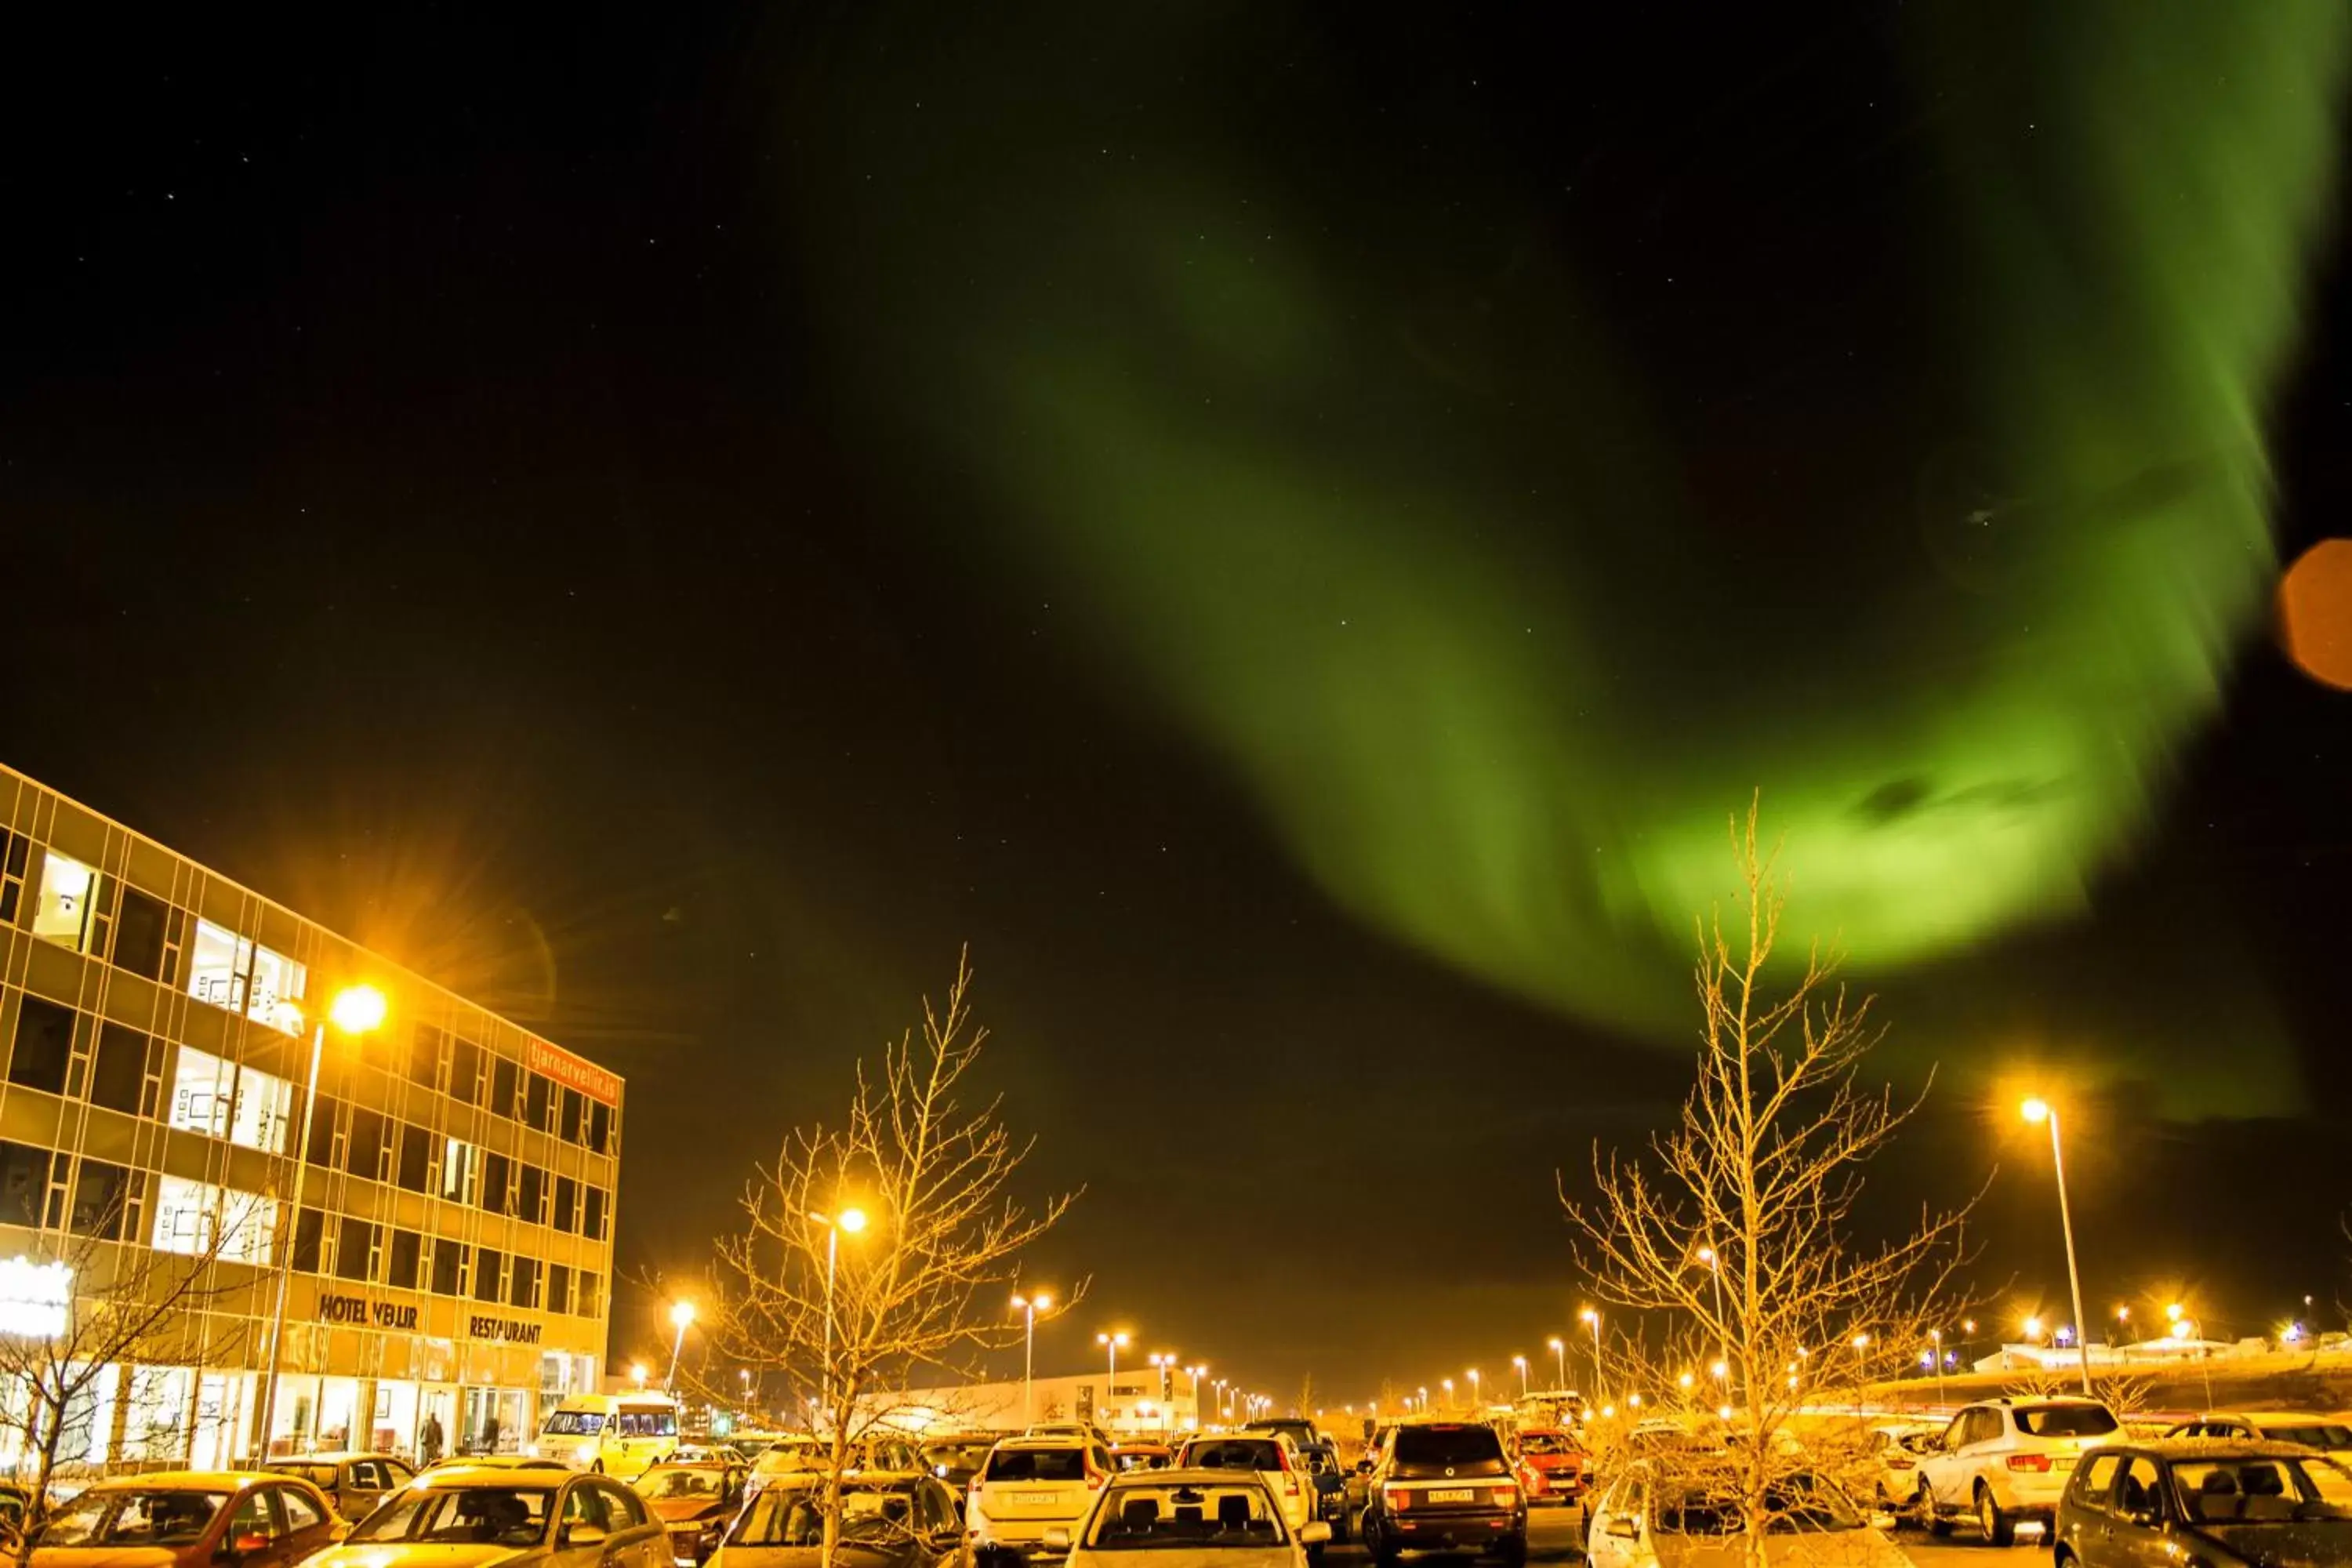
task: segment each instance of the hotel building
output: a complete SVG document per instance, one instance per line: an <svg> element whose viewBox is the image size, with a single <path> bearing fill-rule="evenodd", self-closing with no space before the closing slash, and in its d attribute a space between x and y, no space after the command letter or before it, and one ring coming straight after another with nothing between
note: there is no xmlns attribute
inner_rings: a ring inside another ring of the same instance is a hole
<svg viewBox="0 0 2352 1568"><path fill-rule="evenodd" d="M8 769L0 773L0 1326L20 1331L58 1308L56 1262L120 1247L216 1256L208 1287L173 1326L165 1363L109 1366L66 1419L67 1461L106 1467L223 1464L257 1454L282 1263L291 1260L269 1453L349 1447L406 1453L519 1447L558 1397L599 1387L607 1331L623 1098L621 1079ZM307 1141L300 1133L314 1036L339 990L364 983L385 998L382 1025L357 1037L326 1025ZM0 1466L23 1439L0 1435Z"/></svg>

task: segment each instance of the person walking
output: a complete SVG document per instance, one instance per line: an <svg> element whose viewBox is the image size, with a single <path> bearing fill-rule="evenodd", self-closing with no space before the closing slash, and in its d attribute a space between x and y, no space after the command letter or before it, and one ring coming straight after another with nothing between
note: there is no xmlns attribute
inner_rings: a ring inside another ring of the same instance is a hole
<svg viewBox="0 0 2352 1568"><path fill-rule="evenodd" d="M436 1414L428 1410L419 1435L419 1453L421 1465L429 1466L441 1458L445 1438L444 1432Z"/></svg>

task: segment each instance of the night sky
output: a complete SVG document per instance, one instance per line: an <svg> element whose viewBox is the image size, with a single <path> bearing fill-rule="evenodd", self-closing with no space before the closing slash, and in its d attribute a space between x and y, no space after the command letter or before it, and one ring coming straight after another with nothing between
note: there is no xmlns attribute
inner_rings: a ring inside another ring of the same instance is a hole
<svg viewBox="0 0 2352 1568"><path fill-rule="evenodd" d="M1087 1188L1034 1278L1094 1279L1080 1316L1040 1335L1040 1363L1080 1367L1108 1324L1287 1395L1307 1372L1336 1400L1536 1355L1582 1300L1553 1179L1662 1123L1687 1079L1689 921L1731 888L1723 822L1759 788L1793 872L1792 934L1841 935L1890 1026L1885 1068L1936 1093L1874 1189L1891 1211L1987 1188L1979 1279L1996 1314L2059 1302L2064 1283L2045 1156L2013 1117L2021 1085L2066 1106L2087 1295L2107 1304L2190 1294L2211 1332L2263 1331L2304 1294L2352 1297L2342 1233L2352 704L2283 657L2271 606L2280 565L2347 526L2352 404L2340 185L2348 20L2331 4L2231 8L2105 2L1782 12L1465 7L766 5L332 13L266 28L213 14L20 39L4 95L0 468L11 655L0 667L0 753L12 764L616 1068L631 1084L619 1244L625 1272L693 1268L752 1159L845 1098L852 1059L908 1023L971 942L1009 1118L1039 1136L1034 1184ZM653 1343L655 1300L622 1290L615 1355Z"/></svg>

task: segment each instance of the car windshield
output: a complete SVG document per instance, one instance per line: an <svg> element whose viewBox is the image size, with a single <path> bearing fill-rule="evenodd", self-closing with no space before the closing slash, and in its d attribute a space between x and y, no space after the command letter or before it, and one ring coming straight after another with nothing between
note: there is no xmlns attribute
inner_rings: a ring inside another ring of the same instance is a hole
<svg viewBox="0 0 2352 1568"><path fill-rule="evenodd" d="M990 1458L982 1478L987 1482L1077 1482L1086 1479L1085 1457L1079 1448L1074 1447L1042 1448L997 1448Z"/></svg>
<svg viewBox="0 0 2352 1568"><path fill-rule="evenodd" d="M1394 1464L1410 1476L1425 1472L1464 1476L1499 1475L1508 1472L1498 1439L1490 1426L1443 1424L1399 1427L1394 1441Z"/></svg>
<svg viewBox="0 0 2352 1568"><path fill-rule="evenodd" d="M36 1543L42 1547L177 1547L198 1542L228 1500L228 1494L217 1491L126 1489L83 1492L47 1522Z"/></svg>
<svg viewBox="0 0 2352 1568"><path fill-rule="evenodd" d="M656 1467L635 1482L635 1490L649 1500L692 1498L718 1498L725 1492L724 1475L720 1470L681 1467Z"/></svg>
<svg viewBox="0 0 2352 1568"><path fill-rule="evenodd" d="M772 1475L819 1468L818 1449L813 1442L803 1440L784 1440L768 1447L759 1457L755 1468L761 1475Z"/></svg>
<svg viewBox="0 0 2352 1568"><path fill-rule="evenodd" d="M2018 1406L2013 1413L2018 1428L2026 1435L2040 1437L2101 1436L2117 1431L2119 1423L2104 1405L2093 1404L2058 1404L2040 1406Z"/></svg>
<svg viewBox="0 0 2352 1568"><path fill-rule="evenodd" d="M2268 1523L2352 1518L2352 1475L2329 1460L2298 1460L2283 1456L2174 1462L2170 1474L2183 1513L2192 1521L2209 1524Z"/></svg>
<svg viewBox="0 0 2352 1568"><path fill-rule="evenodd" d="M623 1409L615 1416L617 1432L624 1437L675 1436L677 1430L677 1414L673 1408L651 1408Z"/></svg>
<svg viewBox="0 0 2352 1568"><path fill-rule="evenodd" d="M818 1500L803 1489L762 1491L738 1520L727 1540L730 1546L809 1548L822 1545L823 1518ZM845 1539L904 1536L911 1531L912 1499L904 1489L863 1488L852 1485L843 1489L841 1534Z"/></svg>
<svg viewBox="0 0 2352 1568"><path fill-rule="evenodd" d="M1522 1434L1521 1446L1524 1453L1542 1456L1572 1455L1580 1453L1581 1449L1574 1439L1562 1433L1548 1431L1532 1431Z"/></svg>
<svg viewBox="0 0 2352 1568"><path fill-rule="evenodd" d="M1224 1484L1125 1484L1112 1488L1095 1513L1086 1545L1095 1551L1197 1550L1206 1548L1259 1549L1287 1544L1288 1538L1263 1485L1253 1482Z"/></svg>
<svg viewBox="0 0 2352 1568"><path fill-rule="evenodd" d="M1864 1522L1843 1494L1809 1475L1799 1474L1770 1484L1764 1493L1768 1533L1807 1533L1861 1530ZM1744 1510L1722 1488L1686 1489L1679 1501L1661 1505L1655 1525L1663 1532L1698 1535L1738 1534L1743 1529Z"/></svg>
<svg viewBox="0 0 2352 1568"><path fill-rule="evenodd" d="M993 1445L986 1440L966 1443L943 1443L926 1446L922 1452L928 1464L936 1469L941 1468L950 1472L976 1472L983 1466Z"/></svg>
<svg viewBox="0 0 2352 1568"><path fill-rule="evenodd" d="M589 1411L559 1409L548 1416L542 1430L544 1436L597 1436L603 1431L607 1417L601 1413Z"/></svg>
<svg viewBox="0 0 2352 1568"><path fill-rule="evenodd" d="M2333 1424L2306 1424L2289 1426L2264 1426L2262 1435L2268 1440L2289 1443L2326 1450L2352 1448L2352 1427Z"/></svg>
<svg viewBox="0 0 2352 1568"><path fill-rule="evenodd" d="M1269 1438L1225 1438L1196 1441L1186 1446L1181 1461L1183 1468L1272 1472L1284 1468L1280 1443Z"/></svg>
<svg viewBox="0 0 2352 1568"><path fill-rule="evenodd" d="M536 1545L542 1537L554 1493L543 1486L502 1485L497 1486L446 1486L397 1493L373 1511L346 1538L352 1542L382 1541L514 1546Z"/></svg>

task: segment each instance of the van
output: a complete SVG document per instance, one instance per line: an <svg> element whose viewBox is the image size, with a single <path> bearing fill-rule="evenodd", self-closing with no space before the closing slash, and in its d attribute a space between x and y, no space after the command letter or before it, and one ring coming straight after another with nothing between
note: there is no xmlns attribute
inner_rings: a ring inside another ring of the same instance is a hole
<svg viewBox="0 0 2352 1568"><path fill-rule="evenodd" d="M622 1394L583 1394L568 1396L546 1416L532 1453L631 1481L675 1452L678 1445L678 1413L677 1402L667 1394L639 1391Z"/></svg>

